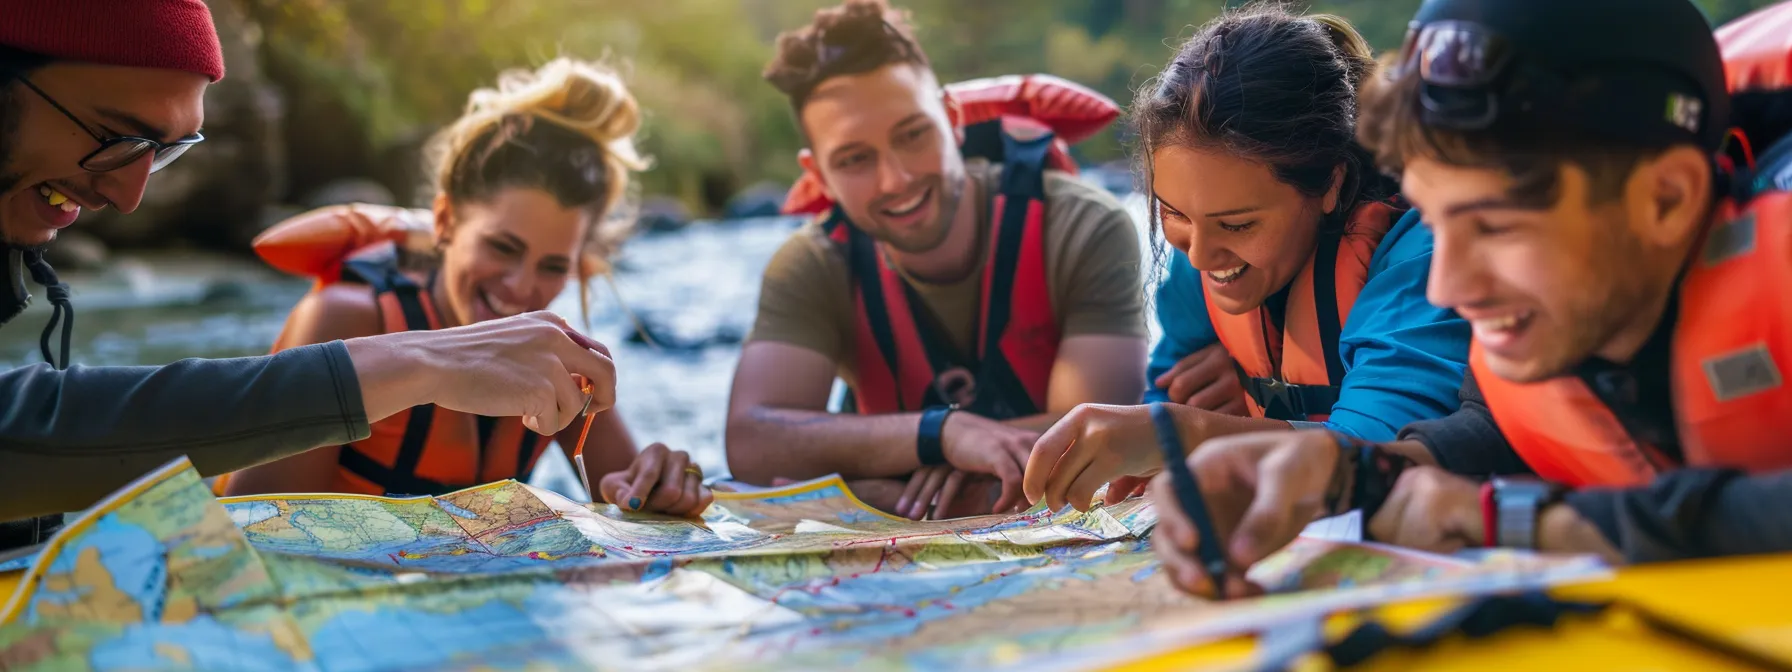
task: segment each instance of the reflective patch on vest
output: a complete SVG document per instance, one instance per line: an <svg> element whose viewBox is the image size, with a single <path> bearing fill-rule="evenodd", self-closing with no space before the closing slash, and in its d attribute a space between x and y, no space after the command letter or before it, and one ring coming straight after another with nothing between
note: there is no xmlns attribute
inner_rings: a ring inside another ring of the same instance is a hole
<svg viewBox="0 0 1792 672"><path fill-rule="evenodd" d="M1752 252L1756 245L1756 221L1754 213L1750 212L1716 228L1710 233L1703 252L1702 261L1705 265L1710 266Z"/></svg>
<svg viewBox="0 0 1792 672"><path fill-rule="evenodd" d="M1771 355L1765 345L1757 345L1740 351L1706 359L1702 363L1710 385L1718 402L1726 402L1745 396L1777 388L1782 384L1781 376Z"/></svg>

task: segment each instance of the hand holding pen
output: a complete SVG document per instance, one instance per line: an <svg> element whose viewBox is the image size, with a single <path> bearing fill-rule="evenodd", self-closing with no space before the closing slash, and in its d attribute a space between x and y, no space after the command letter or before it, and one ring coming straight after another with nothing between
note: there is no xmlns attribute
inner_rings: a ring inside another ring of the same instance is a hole
<svg viewBox="0 0 1792 672"><path fill-rule="evenodd" d="M1323 431L1279 431L1236 435L1206 440L1189 458L1166 460L1166 470L1153 479L1148 492L1160 519L1152 535L1152 545L1172 583L1184 591L1206 597L1234 598L1262 592L1243 578L1249 567L1293 541L1310 522L1326 513L1327 491L1333 484L1340 453L1335 440ZM1174 440L1176 450L1181 451L1170 407L1153 408L1160 444Z"/></svg>

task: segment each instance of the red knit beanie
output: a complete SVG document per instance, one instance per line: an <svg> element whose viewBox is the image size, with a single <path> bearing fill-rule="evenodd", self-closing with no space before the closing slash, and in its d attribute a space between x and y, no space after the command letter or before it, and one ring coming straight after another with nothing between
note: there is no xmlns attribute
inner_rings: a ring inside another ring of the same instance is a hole
<svg viewBox="0 0 1792 672"><path fill-rule="evenodd" d="M202 0L0 0L0 45L64 60L110 65L161 68L199 73L215 83L223 78L225 71L220 43L208 9Z"/></svg>

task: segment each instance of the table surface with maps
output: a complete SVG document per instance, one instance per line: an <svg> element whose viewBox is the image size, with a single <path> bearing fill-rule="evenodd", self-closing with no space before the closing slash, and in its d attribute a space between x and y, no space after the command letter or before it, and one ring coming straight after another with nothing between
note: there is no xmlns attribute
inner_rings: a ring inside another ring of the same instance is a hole
<svg viewBox="0 0 1792 672"><path fill-rule="evenodd" d="M1160 574L1147 538L1156 516L1143 498L1091 509L918 522L887 516L859 502L837 476L753 493L722 493L699 520L623 512L614 506L584 504L511 480L439 496L399 499L346 495L285 495L216 499L186 460L177 460L131 484L73 521L38 554L0 617L0 669L465 670L939 669L1095 669L1199 641L1268 628L1292 619L1414 596L1527 588L1600 575L1606 570L1593 558L1495 554L1472 561L1375 545L1303 537L1251 570L1250 579L1268 590L1264 597L1214 603L1180 593Z"/></svg>

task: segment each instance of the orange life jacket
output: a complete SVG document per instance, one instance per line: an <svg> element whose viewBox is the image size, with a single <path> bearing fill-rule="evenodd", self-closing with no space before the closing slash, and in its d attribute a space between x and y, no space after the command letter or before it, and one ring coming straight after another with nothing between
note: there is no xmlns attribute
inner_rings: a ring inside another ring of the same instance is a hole
<svg viewBox="0 0 1792 672"><path fill-rule="evenodd" d="M1007 117L999 128L1004 165L1000 186L993 195L991 235L982 282L982 311L978 330L976 363L952 362L949 337L937 329L923 328L932 317L918 295L882 257L875 241L850 223L837 206L823 225L831 239L845 248L854 287L856 322L854 340L856 379L851 389L857 411L868 414L914 411L951 402L985 417L1005 419L1036 414L1046 408L1048 385L1061 335L1050 298L1044 251L1044 172L1055 137L1043 126Z"/></svg>
<svg viewBox="0 0 1792 672"><path fill-rule="evenodd" d="M1716 221L1680 285L1678 318L1673 331L1671 370L1673 404L1685 466L1728 467L1760 472L1792 467L1792 448L1781 423L1792 414L1792 389L1783 384L1783 365L1792 361L1792 303L1785 290L1792 285L1792 192L1770 191L1753 196L1743 207L1730 200L1719 208ZM1621 487L1647 484L1659 473L1681 467L1657 448L1634 441L1608 407L1575 375L1528 384L1505 381L1488 369L1480 345L1471 346L1470 365L1496 423L1519 456L1541 477L1576 487Z"/></svg>
<svg viewBox="0 0 1792 672"><path fill-rule="evenodd" d="M526 478L547 443L540 435L525 428L518 417L496 418L472 415L426 405L414 407L373 424L369 438L342 446L333 491L364 494L435 495L505 478ZM396 247L401 240L414 239L430 220L430 212L382 206L355 205L320 209L282 222L258 237L253 247L264 260L283 271L317 279L319 288L344 281L368 286L377 300L383 333L438 329L442 324L428 295L435 277L417 278L398 269ZM273 352L289 347L290 321L273 347ZM214 487L222 492L224 478Z"/></svg>
<svg viewBox="0 0 1792 672"><path fill-rule="evenodd" d="M999 158L987 155L994 149L994 133L977 133L978 128L993 128L1002 117L1017 117L1034 121L1051 129L1056 138L1047 149L1047 167L1075 174L1078 169L1068 152L1068 146L1093 136L1119 116L1120 108L1114 101L1093 90L1051 75L1033 74L986 78L950 84L944 87L958 103L958 124L967 129L966 152L1001 162ZM789 214L818 214L827 212L834 206L818 177L806 171L789 191L782 211Z"/></svg>
<svg viewBox="0 0 1792 672"><path fill-rule="evenodd" d="M1759 472L1792 466L1792 456L1777 421L1792 414L1792 394L1782 384L1781 363L1792 357L1792 305L1784 295L1792 274L1792 154L1792 136L1749 138L1767 143L1759 164L1734 173L1738 197L1721 205L1704 242L1680 283L1670 365L1672 399L1683 461L1678 462L1657 447L1633 440L1614 413L1578 376L1565 376L1528 385L1503 380L1488 369L1479 343L1471 344L1469 364L1493 417L1513 449L1541 477L1576 487L1623 487L1647 484L1659 473L1683 466L1729 467ZM1727 88L1736 95L1792 89L1792 3L1781 3L1738 18L1714 31L1726 66ZM1784 120L1773 120L1769 128L1784 128Z"/></svg>
<svg viewBox="0 0 1792 672"><path fill-rule="evenodd" d="M1382 239L1408 208L1403 202L1391 201L1360 204L1348 217L1342 231L1320 234L1316 250L1289 286L1280 329L1268 305L1236 316L1218 309L1209 284L1202 283L1208 315L1229 355L1233 358L1252 416L1286 420L1324 421L1337 400L1345 372L1339 348L1341 330L1367 280L1369 264Z"/></svg>

